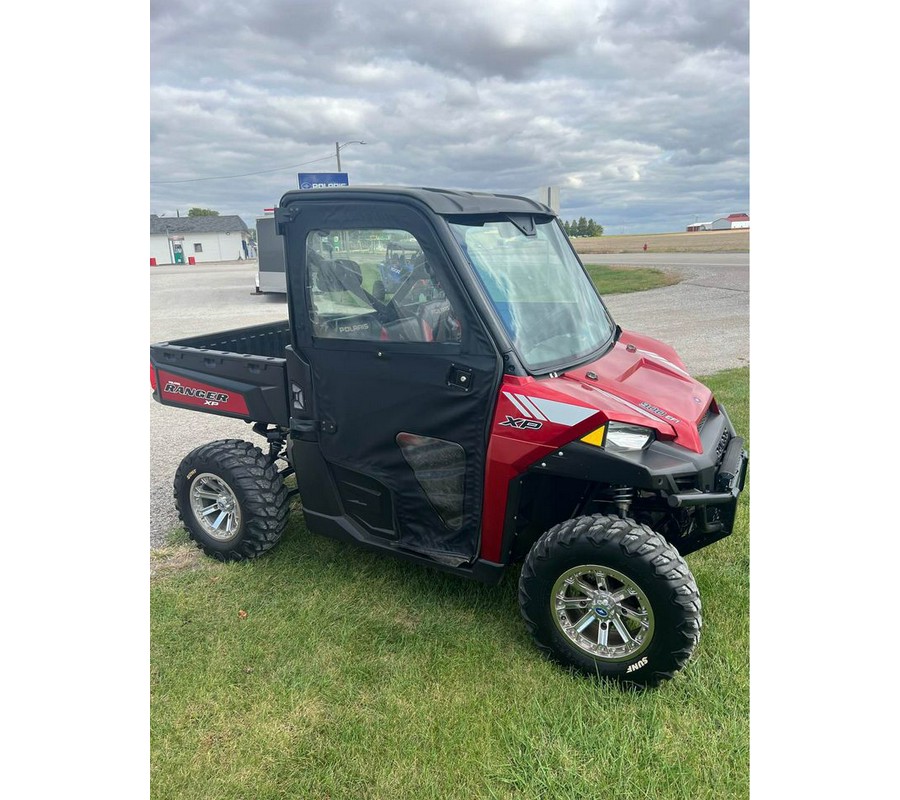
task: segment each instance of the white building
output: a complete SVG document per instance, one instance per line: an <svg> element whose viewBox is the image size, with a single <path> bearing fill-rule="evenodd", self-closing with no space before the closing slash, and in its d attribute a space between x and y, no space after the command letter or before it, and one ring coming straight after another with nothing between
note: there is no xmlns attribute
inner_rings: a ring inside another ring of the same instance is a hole
<svg viewBox="0 0 900 800"><path fill-rule="evenodd" d="M720 218L713 221L703 222L696 222L686 227L686 232L693 232L715 230L722 230L746 228L750 227L749 215L745 213L733 213L726 217Z"/></svg>
<svg viewBox="0 0 900 800"><path fill-rule="evenodd" d="M742 228L750 228L749 215L741 213L736 213L724 218L717 219L709 225L709 230L724 230Z"/></svg>
<svg viewBox="0 0 900 800"><path fill-rule="evenodd" d="M162 217L150 215L150 257L157 265L179 263L188 264L191 257L196 263L245 259L254 255L249 229L239 216Z"/></svg>

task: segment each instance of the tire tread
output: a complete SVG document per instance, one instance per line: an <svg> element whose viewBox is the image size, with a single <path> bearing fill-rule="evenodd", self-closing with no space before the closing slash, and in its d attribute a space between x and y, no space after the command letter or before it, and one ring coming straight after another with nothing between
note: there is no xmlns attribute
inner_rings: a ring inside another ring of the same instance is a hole
<svg viewBox="0 0 900 800"><path fill-rule="evenodd" d="M531 595L540 583L542 569L558 551L570 549L584 539L597 549L616 544L626 559L639 559L651 570L654 578L669 585L668 602L678 608L682 621L673 627L678 639L668 652L671 662L640 675L609 675L627 685L637 687L653 687L672 677L687 664L699 643L702 624L702 609L698 588L689 568L675 547L650 528L631 519L595 514L569 519L552 527L539 538L525 559L519 582L519 602L525 624L539 651L555 660L570 664L551 644L542 625L532 617L527 609L540 607L540 601Z"/></svg>
<svg viewBox="0 0 900 800"><path fill-rule="evenodd" d="M256 445L240 439L224 439L201 445L183 459L176 473L173 485L177 513L191 539L208 555L221 561L240 561L258 557L276 545L283 534L290 510L288 492L276 468ZM195 533L190 522L190 509L182 508L181 495L191 469L213 472L215 468L229 472L228 482L234 491L240 491L244 532L234 548L224 551L211 548Z"/></svg>

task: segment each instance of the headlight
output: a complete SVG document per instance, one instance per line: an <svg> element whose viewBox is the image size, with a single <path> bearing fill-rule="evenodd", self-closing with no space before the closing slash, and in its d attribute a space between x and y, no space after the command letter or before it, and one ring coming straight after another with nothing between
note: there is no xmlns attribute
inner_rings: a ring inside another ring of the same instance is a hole
<svg viewBox="0 0 900 800"><path fill-rule="evenodd" d="M631 424L616 422L609 422L605 444L605 448L613 452L624 452L642 450L649 444L653 437L653 430L646 427Z"/></svg>
<svg viewBox="0 0 900 800"><path fill-rule="evenodd" d="M620 422L610 421L608 424L596 430L581 439L585 442L603 447L611 452L632 452L642 450L652 441L654 433L651 429L642 426Z"/></svg>

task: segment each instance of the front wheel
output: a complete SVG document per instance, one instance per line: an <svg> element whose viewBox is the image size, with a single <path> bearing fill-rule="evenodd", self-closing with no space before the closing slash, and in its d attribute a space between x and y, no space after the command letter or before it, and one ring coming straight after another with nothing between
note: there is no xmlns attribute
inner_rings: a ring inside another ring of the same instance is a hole
<svg viewBox="0 0 900 800"><path fill-rule="evenodd" d="M522 616L539 649L558 661L586 673L641 686L654 686L671 677L687 663L699 641L702 622L699 594L692 573L675 548L653 530L630 519L598 515L569 519L543 534L528 553L520 578L519 595Z"/></svg>
<svg viewBox="0 0 900 800"><path fill-rule="evenodd" d="M174 494L177 510L190 536L206 554L222 561L235 561L253 558L272 548L280 539L286 526L289 510L288 493L276 468L254 444L240 440L220 440L198 447L182 460L174 479Z"/></svg>

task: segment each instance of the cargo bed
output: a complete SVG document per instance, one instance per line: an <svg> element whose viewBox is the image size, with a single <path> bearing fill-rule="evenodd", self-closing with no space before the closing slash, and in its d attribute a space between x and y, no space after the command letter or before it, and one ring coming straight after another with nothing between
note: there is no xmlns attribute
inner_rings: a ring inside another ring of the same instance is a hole
<svg viewBox="0 0 900 800"><path fill-rule="evenodd" d="M162 404L284 426L289 426L288 387L284 350L290 343L290 323L286 320L153 344L150 349L151 361L151 380L155 398Z"/></svg>

